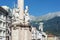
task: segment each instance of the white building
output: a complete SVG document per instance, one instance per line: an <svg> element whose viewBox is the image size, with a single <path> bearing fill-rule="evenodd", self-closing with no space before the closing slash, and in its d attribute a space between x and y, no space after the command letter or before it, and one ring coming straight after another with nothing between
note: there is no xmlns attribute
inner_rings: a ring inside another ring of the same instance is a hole
<svg viewBox="0 0 60 40"><path fill-rule="evenodd" d="M5 6L1 6L0 9L0 40L9 40L7 38L9 37L8 34L9 36L8 32L9 32L8 28L10 28L8 26L10 22L10 16L9 15L10 11L9 7Z"/></svg>
<svg viewBox="0 0 60 40"><path fill-rule="evenodd" d="M41 22L40 21L39 30L36 29L36 27L32 27L32 40L47 40L47 35L44 31L43 33L43 23Z"/></svg>
<svg viewBox="0 0 60 40"><path fill-rule="evenodd" d="M42 35L42 39L40 40L47 40L47 34L43 31L44 23L41 21L39 25L39 30Z"/></svg>
<svg viewBox="0 0 60 40"><path fill-rule="evenodd" d="M42 33L39 32L36 28L37 27L32 27L32 40L42 40Z"/></svg>

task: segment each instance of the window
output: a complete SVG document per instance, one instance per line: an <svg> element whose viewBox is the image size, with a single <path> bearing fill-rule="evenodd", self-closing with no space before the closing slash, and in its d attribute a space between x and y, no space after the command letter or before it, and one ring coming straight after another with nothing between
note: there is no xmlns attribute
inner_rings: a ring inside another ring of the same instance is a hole
<svg viewBox="0 0 60 40"><path fill-rule="evenodd" d="M3 18L3 12L0 11L0 18Z"/></svg>
<svg viewBox="0 0 60 40"><path fill-rule="evenodd" d="M35 40L37 39L33 39L31 40Z"/></svg>
<svg viewBox="0 0 60 40"><path fill-rule="evenodd" d="M5 38L6 33L7 32L3 31L3 35Z"/></svg>
<svg viewBox="0 0 60 40"><path fill-rule="evenodd" d="M3 15L4 20L6 20L6 15Z"/></svg>
<svg viewBox="0 0 60 40"><path fill-rule="evenodd" d="M2 21L0 21L0 27L2 27Z"/></svg>
<svg viewBox="0 0 60 40"><path fill-rule="evenodd" d="M0 36L2 36L2 30L0 30Z"/></svg>
<svg viewBox="0 0 60 40"><path fill-rule="evenodd" d="M42 39L37 39L40 40Z"/></svg>
<svg viewBox="0 0 60 40"><path fill-rule="evenodd" d="M4 29L6 27L6 23L4 21L3 25Z"/></svg>

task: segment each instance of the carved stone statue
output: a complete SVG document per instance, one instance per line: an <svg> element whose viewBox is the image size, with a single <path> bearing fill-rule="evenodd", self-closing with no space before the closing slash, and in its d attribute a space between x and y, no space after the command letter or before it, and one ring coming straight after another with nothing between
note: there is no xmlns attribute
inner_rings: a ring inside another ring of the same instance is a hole
<svg viewBox="0 0 60 40"><path fill-rule="evenodd" d="M39 26L39 30L43 32L43 22L40 22Z"/></svg>
<svg viewBox="0 0 60 40"><path fill-rule="evenodd" d="M28 6L26 6L24 17L25 17L25 22L28 23L30 19L28 11Z"/></svg>
<svg viewBox="0 0 60 40"><path fill-rule="evenodd" d="M20 21L18 12L16 11L19 9L13 9L13 13L12 17L13 15L12 20L13 23L18 23Z"/></svg>

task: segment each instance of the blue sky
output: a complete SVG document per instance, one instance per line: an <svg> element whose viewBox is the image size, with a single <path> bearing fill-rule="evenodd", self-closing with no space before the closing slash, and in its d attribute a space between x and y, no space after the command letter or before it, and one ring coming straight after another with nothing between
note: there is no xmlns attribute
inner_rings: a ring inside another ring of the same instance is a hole
<svg viewBox="0 0 60 40"><path fill-rule="evenodd" d="M39 16L52 12L56 12L60 11L60 0L25 0L25 5L28 5L29 7L29 11L30 15ZM10 6L8 7L13 8L14 2L18 1L16 0L0 0L0 6L5 5Z"/></svg>

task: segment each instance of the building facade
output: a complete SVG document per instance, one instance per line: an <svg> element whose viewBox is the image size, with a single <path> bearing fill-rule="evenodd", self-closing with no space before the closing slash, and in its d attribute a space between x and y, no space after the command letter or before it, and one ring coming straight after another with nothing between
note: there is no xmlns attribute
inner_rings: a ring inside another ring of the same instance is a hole
<svg viewBox="0 0 60 40"><path fill-rule="evenodd" d="M8 35L9 30L8 27L9 29L10 17L9 15L10 11L9 7L5 6L1 6L0 9L0 40L9 40L7 39L9 36L8 37L9 33Z"/></svg>
<svg viewBox="0 0 60 40"><path fill-rule="evenodd" d="M47 35L43 30L43 22L40 22L39 27L39 31L36 27L32 27L32 40L47 40Z"/></svg>
<svg viewBox="0 0 60 40"><path fill-rule="evenodd" d="M32 27L32 40L41 40L42 38L42 34L35 28L37 27Z"/></svg>
<svg viewBox="0 0 60 40"><path fill-rule="evenodd" d="M60 36L57 36L52 34L48 34L47 40L60 40Z"/></svg>

